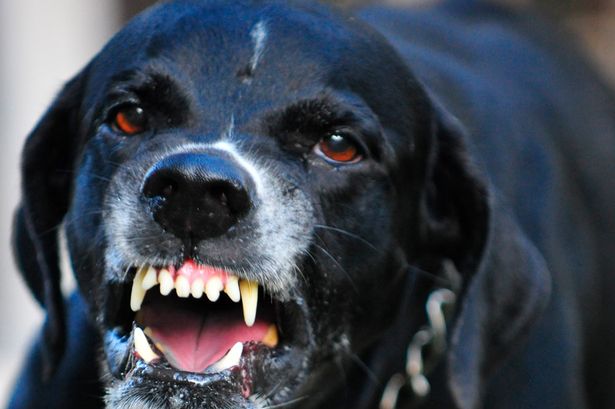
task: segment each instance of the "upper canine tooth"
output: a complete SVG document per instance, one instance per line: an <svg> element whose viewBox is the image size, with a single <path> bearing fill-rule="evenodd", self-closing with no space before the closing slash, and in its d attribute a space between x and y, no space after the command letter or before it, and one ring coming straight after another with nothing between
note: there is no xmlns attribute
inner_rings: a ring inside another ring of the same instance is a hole
<svg viewBox="0 0 615 409"><path fill-rule="evenodd" d="M198 299L202 297L205 285L203 279L199 278L198 278L193 281L191 288L191 293L193 297Z"/></svg>
<svg viewBox="0 0 615 409"><path fill-rule="evenodd" d="M153 287L158 284L157 271L155 268L150 266L147 270L147 271L143 279L142 284L143 289L147 291Z"/></svg>
<svg viewBox="0 0 615 409"><path fill-rule="evenodd" d="M256 316L258 300L258 283L246 280L241 280L239 283L243 308L244 320L247 326L250 327L254 325Z"/></svg>
<svg viewBox="0 0 615 409"><path fill-rule="evenodd" d="M230 275L227 279L226 285L224 291L229 297L232 301L236 302L240 302L241 296L239 286L238 277Z"/></svg>
<svg viewBox="0 0 615 409"><path fill-rule="evenodd" d="M241 357L243 350L243 345L241 342L237 342L227 353L225 356L211 366L209 370L213 372L220 372L224 370L228 369L234 366L239 366Z"/></svg>
<svg viewBox="0 0 615 409"><path fill-rule="evenodd" d="M148 268L147 266L142 266L137 272L133 281L130 303L131 310L135 312L140 310L143 301L145 297L146 291L143 287L142 283Z"/></svg>
<svg viewBox="0 0 615 409"><path fill-rule="evenodd" d="M160 292L161 294L166 296L172 291L174 287L174 283L173 278L170 272L166 269L162 269L159 273Z"/></svg>
<svg viewBox="0 0 615 409"><path fill-rule="evenodd" d="M177 296L182 298L186 298L190 296L191 288L190 283L186 277L182 275L178 275L175 282L175 287Z"/></svg>
<svg viewBox="0 0 615 409"><path fill-rule="evenodd" d="M215 302L219 299L220 292L224 287L221 279L216 276L212 276L207 282L205 286L205 292L207 297L210 301Z"/></svg>
<svg viewBox="0 0 615 409"><path fill-rule="evenodd" d="M133 337L134 344L135 350L144 361L149 364L152 361L160 358L152 349L143 331L139 327L135 327Z"/></svg>

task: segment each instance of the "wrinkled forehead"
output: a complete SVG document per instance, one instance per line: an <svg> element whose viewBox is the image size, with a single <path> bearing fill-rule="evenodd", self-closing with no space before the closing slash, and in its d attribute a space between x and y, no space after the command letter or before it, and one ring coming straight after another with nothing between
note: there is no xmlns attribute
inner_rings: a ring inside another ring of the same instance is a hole
<svg viewBox="0 0 615 409"><path fill-rule="evenodd" d="M233 87L242 88L246 85L254 85L255 90L274 95L297 91L308 86L335 82L335 77L361 48L362 40L352 33L346 25L344 18L316 5L291 6L281 3L253 2L185 1L164 4L136 18L106 46L95 62L95 83L100 84L131 70L156 70L191 84L195 89L213 93L218 97L235 93Z"/></svg>
<svg viewBox="0 0 615 409"><path fill-rule="evenodd" d="M368 107L384 122L400 129L407 129L416 106L409 96L420 94L417 84L398 55L378 33L351 17L311 2L246 0L240 1L178 1L165 3L140 15L112 39L92 64L85 103L92 107L101 101L112 82L130 72L152 72L172 79L183 88L195 104L208 109L211 116L246 115L264 107L280 106L334 90L351 95Z"/></svg>

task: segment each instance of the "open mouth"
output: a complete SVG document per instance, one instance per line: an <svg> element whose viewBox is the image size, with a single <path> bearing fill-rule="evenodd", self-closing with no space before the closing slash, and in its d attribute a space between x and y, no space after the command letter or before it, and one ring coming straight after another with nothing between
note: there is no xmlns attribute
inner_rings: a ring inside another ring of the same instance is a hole
<svg viewBox="0 0 615 409"><path fill-rule="evenodd" d="M118 300L116 307L107 312L107 325L109 329L105 337L105 346L112 373L120 379L136 377L165 380L171 383L186 382L201 386L224 381L230 384L246 398L270 387L272 380L269 375L301 367L302 352L307 344L307 321L299 303L278 300L257 282L241 278L229 271L196 263L187 259L180 267L156 267L147 265L132 269L134 276L132 283L121 285L110 291L110 296Z"/></svg>

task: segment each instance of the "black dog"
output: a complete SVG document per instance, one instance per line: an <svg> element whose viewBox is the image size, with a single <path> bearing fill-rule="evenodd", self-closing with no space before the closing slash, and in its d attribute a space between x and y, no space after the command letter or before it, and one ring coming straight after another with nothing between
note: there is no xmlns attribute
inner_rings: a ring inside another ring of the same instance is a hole
<svg viewBox="0 0 615 409"><path fill-rule="evenodd" d="M612 292L615 288L615 187L612 162L615 157L615 100L566 37L546 22L478 4L451 3L432 10L414 12L375 8L360 15L381 34L357 18L304 2L187 0L163 3L131 21L62 92L30 136L24 150L22 203L15 222L16 255L27 283L47 312L45 327L18 384L10 408L336 408L615 408L615 313ZM66 305L60 292L57 248L59 228L64 228L79 291Z"/></svg>

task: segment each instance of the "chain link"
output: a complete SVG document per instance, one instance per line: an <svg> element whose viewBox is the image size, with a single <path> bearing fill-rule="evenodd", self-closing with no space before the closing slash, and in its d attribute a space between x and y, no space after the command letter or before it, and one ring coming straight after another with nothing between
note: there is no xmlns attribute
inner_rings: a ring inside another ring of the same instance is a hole
<svg viewBox="0 0 615 409"><path fill-rule="evenodd" d="M446 349L447 336L446 315L445 306L453 307L456 302L456 294L449 289L439 288L430 293L426 303L426 311L428 323L415 334L407 348L406 357L405 373L398 373L392 376L387 383L380 402L379 409L396 409L401 389L405 386L409 386L417 398L425 398L429 393L431 388L428 380L425 375L436 365L437 359ZM437 358L431 360L431 365L427 365L426 352L428 348L430 356Z"/></svg>

